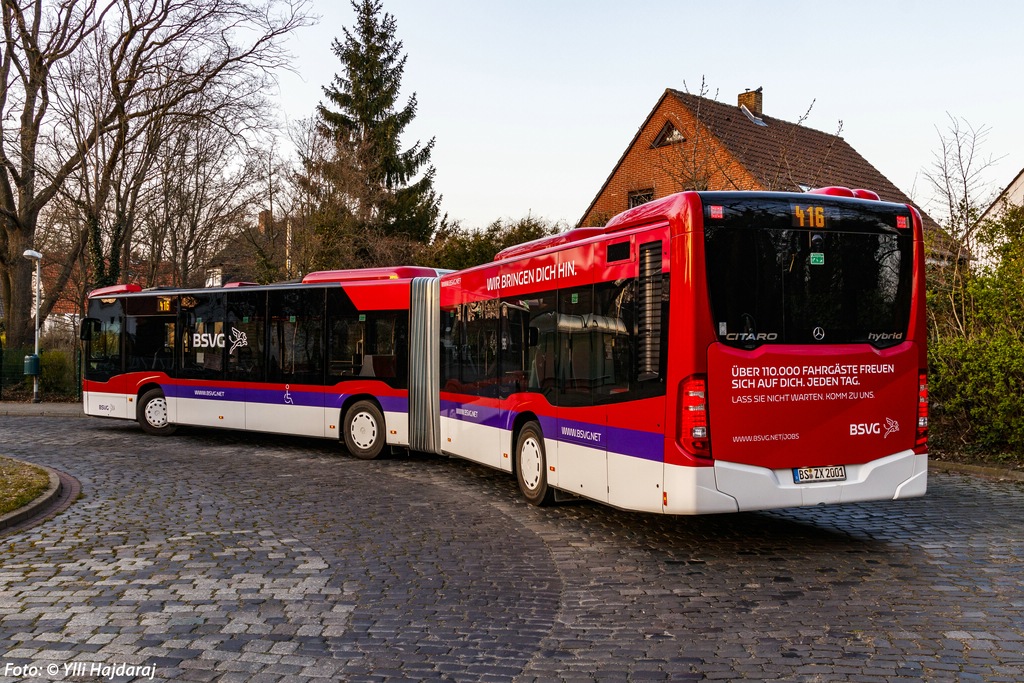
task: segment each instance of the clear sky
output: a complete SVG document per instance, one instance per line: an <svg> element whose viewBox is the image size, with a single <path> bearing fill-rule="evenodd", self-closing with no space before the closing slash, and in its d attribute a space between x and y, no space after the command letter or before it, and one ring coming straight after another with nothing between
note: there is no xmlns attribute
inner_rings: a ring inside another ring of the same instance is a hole
<svg viewBox="0 0 1024 683"><path fill-rule="evenodd" d="M807 126L834 134L842 120L842 136L864 157L927 210L931 192L922 172L931 164L951 115L990 129L982 152L999 160L986 175L994 190L1006 185L1024 166L1024 39L1024 3L1000 1L901 0L846 2L637 0L384 0L384 9L395 16L408 59L403 84L404 96L416 92L419 113L403 139L404 146L436 137L433 159L443 210L469 228L483 226L499 218L539 217L576 224L666 87L698 92L703 77L719 101L734 104L739 91L764 87L764 114L795 122L814 104ZM281 113L291 120L310 116L340 66L330 42L355 20L347 0L313 0L319 24L299 31L289 43L298 73L281 75Z"/></svg>

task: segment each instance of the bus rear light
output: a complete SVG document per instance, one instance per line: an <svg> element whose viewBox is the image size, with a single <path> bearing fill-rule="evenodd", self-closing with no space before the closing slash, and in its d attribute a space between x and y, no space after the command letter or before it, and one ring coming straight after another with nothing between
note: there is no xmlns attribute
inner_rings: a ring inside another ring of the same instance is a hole
<svg viewBox="0 0 1024 683"><path fill-rule="evenodd" d="M917 447L922 447L926 445L928 440L928 385L926 372L919 372L919 389L918 400L917 423L915 445Z"/></svg>
<svg viewBox="0 0 1024 683"><path fill-rule="evenodd" d="M708 422L707 420L706 375L695 375L687 378L682 382L681 403L681 444L685 450L694 455L702 457L710 457L710 448Z"/></svg>

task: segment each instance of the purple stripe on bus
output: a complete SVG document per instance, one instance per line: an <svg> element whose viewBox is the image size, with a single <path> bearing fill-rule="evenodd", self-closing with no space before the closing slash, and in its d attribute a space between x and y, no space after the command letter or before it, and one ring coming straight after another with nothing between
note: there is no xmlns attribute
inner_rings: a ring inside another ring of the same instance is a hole
<svg viewBox="0 0 1024 683"><path fill-rule="evenodd" d="M664 462L665 439L664 434L639 431L622 428L609 427L608 432L608 451L612 453L618 453L632 457L659 462Z"/></svg>
<svg viewBox="0 0 1024 683"><path fill-rule="evenodd" d="M584 446L619 454L659 462L664 461L664 438L662 434L563 419L545 416L537 416L545 438L564 443ZM516 414L493 407L461 404L453 401L441 401L441 417L498 428L506 428L514 423Z"/></svg>
<svg viewBox="0 0 1024 683"><path fill-rule="evenodd" d="M213 385L204 386L188 385L162 385L165 396L183 399L194 399L220 401L244 402L246 392L245 388L224 387Z"/></svg>
<svg viewBox="0 0 1024 683"><path fill-rule="evenodd" d="M560 442L606 450L612 453L659 462L664 462L664 438L662 434L584 422L540 416L541 427L546 437Z"/></svg>
<svg viewBox="0 0 1024 683"><path fill-rule="evenodd" d="M252 403L288 405L293 405L322 408L324 404L324 394L320 392L309 392L293 391L289 386L284 389L245 389L246 403Z"/></svg>
<svg viewBox="0 0 1024 683"><path fill-rule="evenodd" d="M472 404L466 404L450 401L441 401L441 417L484 425L490 427L501 428L505 425L502 416L509 413L496 407Z"/></svg>
<svg viewBox="0 0 1024 683"><path fill-rule="evenodd" d="M408 413L408 398L402 397L374 396L384 412L389 412ZM343 394L326 395L326 404L328 408L339 409L353 394L341 393Z"/></svg>
<svg viewBox="0 0 1024 683"><path fill-rule="evenodd" d="M325 407L338 409L352 394L334 394L315 391L296 391L289 388L269 389L258 389L234 387L182 385L162 385L165 396L175 398L256 403L272 405L295 405L309 407ZM404 397L390 397L374 396L384 412L408 412L408 400Z"/></svg>

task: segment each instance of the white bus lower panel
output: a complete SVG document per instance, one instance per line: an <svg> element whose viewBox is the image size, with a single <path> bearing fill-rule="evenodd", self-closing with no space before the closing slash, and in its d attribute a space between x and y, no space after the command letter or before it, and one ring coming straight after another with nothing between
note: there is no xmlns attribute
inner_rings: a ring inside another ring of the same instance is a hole
<svg viewBox="0 0 1024 683"><path fill-rule="evenodd" d="M126 395L122 394L88 391L83 393L83 407L86 415L136 420L134 403L131 404L131 409L129 413L129 406Z"/></svg>
<svg viewBox="0 0 1024 683"><path fill-rule="evenodd" d="M664 469L664 485L665 493L663 511L668 514L688 515L738 512L739 507L735 498L719 490L716 483L715 469L711 467L691 467L665 464Z"/></svg>
<svg viewBox="0 0 1024 683"><path fill-rule="evenodd" d="M501 445L499 441L502 430L467 420L450 418L443 415L440 419L441 445L442 452L496 468L501 469Z"/></svg>
<svg viewBox="0 0 1024 683"><path fill-rule="evenodd" d="M386 444L394 446L400 446L404 447L409 445L409 413L384 411L383 414L385 420L386 436Z"/></svg>
<svg viewBox="0 0 1024 683"><path fill-rule="evenodd" d="M846 466L846 479L842 481L794 484L792 468L772 469L722 461L715 461L714 472L718 490L734 498L742 511L878 500L903 499L925 495L927 483L927 456L915 454L911 449L867 463Z"/></svg>
<svg viewBox="0 0 1024 683"><path fill-rule="evenodd" d="M645 459L609 452L607 456L607 503L617 508L647 512L663 512L665 467L662 461Z"/></svg>

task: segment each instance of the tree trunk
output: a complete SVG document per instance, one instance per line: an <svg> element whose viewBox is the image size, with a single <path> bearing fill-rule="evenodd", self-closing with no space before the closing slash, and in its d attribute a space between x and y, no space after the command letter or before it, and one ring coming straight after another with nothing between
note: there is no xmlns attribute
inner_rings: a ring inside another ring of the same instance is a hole
<svg viewBox="0 0 1024 683"><path fill-rule="evenodd" d="M21 255L28 246L21 244L8 251L8 267L0 272L0 296L2 296L6 339L5 348L14 349L32 346L34 342L34 326L32 300L33 293L32 280L35 264Z"/></svg>

